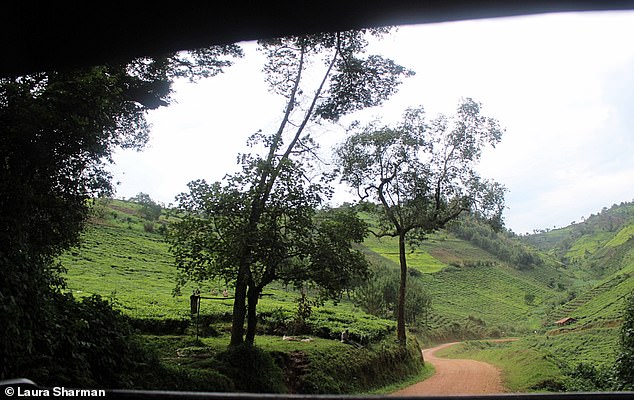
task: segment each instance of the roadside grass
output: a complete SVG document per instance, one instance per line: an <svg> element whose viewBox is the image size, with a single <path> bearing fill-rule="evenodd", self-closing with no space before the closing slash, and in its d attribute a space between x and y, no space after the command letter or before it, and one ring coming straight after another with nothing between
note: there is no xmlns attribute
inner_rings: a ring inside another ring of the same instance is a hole
<svg viewBox="0 0 634 400"><path fill-rule="evenodd" d="M519 392L542 391L553 383L566 381L566 371L571 370L580 363L590 364L600 368L609 368L614 362L618 345L618 328L601 328L575 331L554 335L545 335L539 334L526 336L516 341L503 342L481 341L469 341L452 346L437 352L438 356L450 358L466 358L487 362L499 368L502 372L502 377L505 387L513 392Z"/></svg>
<svg viewBox="0 0 634 400"><path fill-rule="evenodd" d="M411 376L399 382L394 383L383 387L378 389L371 390L366 392L362 392L362 394L373 395L387 395L403 389L413 385L429 378L435 374L435 368L429 363L425 363L424 367L420 371L419 373Z"/></svg>
<svg viewBox="0 0 634 400"><path fill-rule="evenodd" d="M365 393L389 393L428 377L434 372L430 365L422 366L419 346L413 339L405 352L394 339L389 339L361 348L342 343L338 341L312 337L306 341L284 340L280 336L258 335L255 343L257 348L273 357L278 365L286 365L286 383L291 392L299 389L301 393L335 394L340 393L358 394ZM201 338L197 341L178 335L147 335L148 346L155 351L167 366L188 370L201 370L224 371L222 355L227 349L228 335Z"/></svg>

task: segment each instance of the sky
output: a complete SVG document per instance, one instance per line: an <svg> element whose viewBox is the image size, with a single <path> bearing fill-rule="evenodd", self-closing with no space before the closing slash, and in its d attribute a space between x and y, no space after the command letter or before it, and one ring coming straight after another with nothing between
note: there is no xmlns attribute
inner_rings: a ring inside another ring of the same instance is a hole
<svg viewBox="0 0 634 400"><path fill-rule="evenodd" d="M380 41L372 42L367 54L379 54L415 71L416 76L405 79L398 93L382 106L349 117L364 120L379 118L395 122L407 107L423 105L430 118L440 113L452 115L461 98L471 97L482 104L482 113L497 119L505 130L501 143L483 153L479 169L481 176L499 181L508 189L504 216L506 227L520 234L540 229L566 226L615 203L634 201L634 12L567 13L402 26ZM187 183L195 179L220 180L226 174L237 170L236 156L245 150L246 138L258 130L271 131L281 119L284 102L267 91L261 70L264 61L252 42L242 43L246 55L220 75L194 83L179 81L174 84L174 104L148 113L148 120L152 125L150 141L144 151L122 150L115 154L112 169L118 198L128 198L142 192L167 205L175 202L176 195L187 190ZM345 137L345 121L317 134L323 151L327 152ZM338 187L334 202L356 199L345 187Z"/></svg>

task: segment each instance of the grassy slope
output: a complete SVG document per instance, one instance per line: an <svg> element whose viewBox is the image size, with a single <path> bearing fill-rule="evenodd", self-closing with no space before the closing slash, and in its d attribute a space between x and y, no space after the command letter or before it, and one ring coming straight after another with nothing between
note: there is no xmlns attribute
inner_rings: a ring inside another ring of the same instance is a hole
<svg viewBox="0 0 634 400"><path fill-rule="evenodd" d="M540 271L521 272L501 262L490 254L464 241L447 234L441 233L430 237L422 246L407 254L408 267L422 273L419 277L425 284L433 299L433 314L431 320L432 328L456 322L462 322L470 316L484 320L488 325L513 326L523 329L533 329L540 325L544 308L544 303L558 296L557 292L535 277ZM398 246L395 238L368 238L364 244L367 249L366 253L373 262L386 264L398 269ZM533 294L536 299L530 304L526 304L525 294Z"/></svg>
<svg viewBox="0 0 634 400"><path fill-rule="evenodd" d="M511 387L526 388L536 381L557 372L549 366L541 365L543 360L550 362L557 360L603 362L611 357L616 344L616 331L612 321L620 317L621 299L634 288L634 254L631 237L632 226L628 225L614 234L582 239L570 246L567 257L578 257L588 251L595 255L592 260L618 260L617 264L609 267L617 272L596 281L598 289L587 292L545 316L547 303L562 294L547 285L562 274L550 266L522 272L500 262L490 254L464 241L443 233L433 236L408 257L409 266L418 272L433 297L434 312L429 322L432 328L447 326L455 322L462 323L470 316L483 320L487 325L512 326L525 331L539 328L541 321L552 321L555 316L572 314L580 318L579 323L557 332L551 331L549 337L538 335L495 350L495 355L481 355L492 359L507 359L502 367L516 370L507 373L520 374L531 375L533 368L537 370L533 377L525 381L520 378ZM170 256L160 234L146 232L133 204L115 201L102 211L101 218L95 219L84 235L84 245L63 256L60 261L68 268L68 288L79 294L96 293L114 300L125 313L136 318L160 318L189 319L189 294L192 287L185 287L182 296L172 297L172 290L175 285L175 273ZM393 322L362 315L348 301L335 306L329 305L316 309L315 319L335 332L347 326L361 335L371 332L394 330ZM364 251L373 262L398 267L395 240L369 238L364 244ZM274 286L260 304L260 311L265 315L281 309L287 317L294 311L297 294ZM208 314L227 314L231 312L231 300L203 302L202 312ZM202 286L203 295L223 289L221 284ZM526 304L525 294L536 296L532 304ZM566 230L550 231L561 240ZM556 253L545 245L548 241L542 240L544 252ZM220 340L227 342L224 333L220 331Z"/></svg>
<svg viewBox="0 0 634 400"><path fill-rule="evenodd" d="M571 271L579 276L586 276L585 285L577 289L577 296L549 313L545 322L549 326L558 319L569 316L576 318L577 322L571 326L558 330L559 333L604 326L615 326L614 321L621 318L625 298L634 290L634 220L631 216L634 211L634 205L626 203L619 206L615 206L582 223L559 230L547 232L528 238L529 241L541 243L543 250L554 253L559 252Z"/></svg>
<svg viewBox="0 0 634 400"><path fill-rule="evenodd" d="M173 290L176 285L176 271L166 243L156 227L154 232L146 232L144 225L148 223L137 215L138 206L132 203L114 200L98 213L83 235L81 247L70 251L60 258L61 264L68 269L66 276L69 290L78 295L97 294L112 301L125 313L135 319L190 319L189 295L195 286L191 284L183 288L181 295L173 296ZM394 322L377 318L359 311L347 300L334 305L331 301L315 309L313 320L331 330L334 335L348 327L352 333L362 336L370 336L394 330ZM265 290L266 296L258 303L259 314L268 315L279 311L286 319L296 310L299 294L278 285L272 285ZM201 315L227 316L232 312L232 300L202 300ZM224 286L222 282L204 284L200 286L202 296L219 298Z"/></svg>
<svg viewBox="0 0 634 400"><path fill-rule="evenodd" d="M527 240L545 252L564 261L569 271L579 278L576 297L549 312L544 319L545 328L538 334L528 336L517 342L491 345L469 344L448 350L445 354L452 357L470 357L490 362L503 369L505 382L513 390L525 391L543 381L561 379L564 369L580 363L590 363L600 367L609 367L614 361L618 346L618 331L626 297L634 291L634 220L626 218L632 211L632 204L609 210L625 217L621 219L622 225L611 231L604 228L592 229L581 224L534 235ZM553 322L567 316L575 317L577 322L564 327L556 327ZM596 219L590 223L598 225Z"/></svg>
<svg viewBox="0 0 634 400"><path fill-rule="evenodd" d="M171 320L191 322L189 295L194 286L186 286L179 297L172 295L176 282L176 272L166 244L158 231L161 221L154 223L153 231L139 215L137 205L128 202L112 201L108 204L100 206L83 235L81 246L64 254L59 260L67 270L68 290L79 296L98 294L110 300L127 315L140 322L139 327L159 331L162 335L145 335L148 342L159 354L164 363L172 368L189 370L195 375L200 371L213 371L218 364L213 358L227 347L229 340L229 327L228 318L232 309L232 300L203 300L201 308L201 341L193 341L195 330L191 324L184 334L164 335L175 327L180 328L184 324L170 324ZM431 373L417 360L418 346L415 340L408 349L410 357L400 354L395 340L390 340L395 329L395 323L363 313L345 299L337 304L330 302L320 307L315 307L311 322L332 338L338 338L340 332L348 328L355 339L381 343L378 348L355 349L336 340L314 338L309 342L285 341L279 336L257 335L256 344L265 351L275 354L300 354L309 360L308 366L318 381L305 381L300 389L312 392L350 393L396 385L411 383L412 376ZM259 303L259 315L268 320L293 318L297 305L298 293L273 284ZM341 371L336 371L335 377L325 376L320 371L336 370L338 364L364 368L363 373L347 368L359 378L347 376ZM203 296L216 297L225 287L220 283L201 286ZM209 327L209 320L216 321ZM215 387L203 387L208 391ZM189 386L178 387L188 390Z"/></svg>
<svg viewBox="0 0 634 400"><path fill-rule="evenodd" d="M60 260L67 269L68 288L78 295L97 294L112 301L123 309L125 313L135 318L189 318L189 296L173 296L172 292L175 286L175 271L172 259L167 251L167 246L159 233L149 233L144 230L144 222L136 213L137 208L134 204L114 201L102 215L94 219L82 236L82 245L62 256ZM220 311L231 311L230 302L226 301L212 306Z"/></svg>

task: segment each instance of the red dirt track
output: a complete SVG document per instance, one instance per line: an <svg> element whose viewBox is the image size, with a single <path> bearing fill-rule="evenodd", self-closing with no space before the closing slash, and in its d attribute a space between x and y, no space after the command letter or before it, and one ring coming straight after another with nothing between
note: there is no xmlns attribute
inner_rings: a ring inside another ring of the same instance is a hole
<svg viewBox="0 0 634 400"><path fill-rule="evenodd" d="M505 390L501 382L500 371L492 365L479 361L464 359L448 359L436 357L434 353L439 350L457 344L455 343L448 343L432 348L423 350L424 359L433 365L436 371L434 375L423 381L401 390L393 393L394 396L456 395L475 395L504 393Z"/></svg>

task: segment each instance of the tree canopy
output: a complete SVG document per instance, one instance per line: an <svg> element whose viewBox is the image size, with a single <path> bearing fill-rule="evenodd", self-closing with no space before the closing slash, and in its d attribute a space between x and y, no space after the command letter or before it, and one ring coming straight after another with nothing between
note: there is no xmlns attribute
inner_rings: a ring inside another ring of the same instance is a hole
<svg viewBox="0 0 634 400"><path fill-rule="evenodd" d="M315 210L330 194L329 179L326 175L314 176L315 164L320 162L315 152L318 146L311 134L310 124L335 121L345 114L368 107L379 105L395 92L402 78L414 73L390 60L376 55L364 57L369 35L379 36L387 33L387 28L317 34L260 41L259 48L267 57L263 70L270 91L283 97L286 103L282 113L278 129L270 133L256 132L248 143L262 147L264 152L239 155L242 172L226 176L223 182L209 185L202 181L190 183L190 192L179 196L180 207L184 210L195 209L204 203L217 207L216 213L198 213L199 220L195 222L187 219L177 229L174 244L175 253L182 261L179 265L191 277L199 279L219 273L234 278L235 286L231 345L244 343L244 324L248 309L247 343L252 343L255 333L255 309L260 289L283 270L285 275L297 273L297 260L313 265L317 259L328 268L340 263L336 257L353 255L347 249L354 236L335 235L328 222L317 226ZM200 244L193 239L197 235L205 236L209 241L218 243L216 247L206 246L198 251ZM328 252L318 250L320 242L334 244ZM215 272L205 274L203 265L211 266ZM189 237L187 231L194 229ZM304 272L296 276L306 276Z"/></svg>
<svg viewBox="0 0 634 400"><path fill-rule="evenodd" d="M113 190L112 178L107 169L116 148L142 149L149 140L149 126L146 120L147 112L170 103L171 82L176 79L216 75L231 64L231 58L242 55L239 47L232 45L167 55L161 57L136 59L116 64L94 66L72 71L49 71L20 76L0 78L0 204L0 307L5 320L0 326L0 335L4 338L0 354L0 378L24 376L37 365L41 374L46 375L47 362L72 363L79 354L65 354L62 348L50 345L54 341L73 336L73 325L56 322L55 315L70 300L58 292L64 283L54 259L63 251L76 244L90 211L91 199L112 194ZM41 355L50 356L43 361Z"/></svg>
<svg viewBox="0 0 634 400"><path fill-rule="evenodd" d="M408 109L397 126L385 126L375 121L365 126L352 125L351 134L336 150L341 180L349 184L358 194L361 200L376 201L380 206L379 223L374 235L399 237L401 276L397 323L398 339L404 344L406 339L405 326L405 308L407 269L405 247L407 240L411 243L424 239L427 234L441 228L465 211L474 211L494 225L502 226L504 189L500 184L482 179L475 168L486 145L495 145L501 140L502 130L496 120L481 115L481 105L470 98L462 100L452 118L442 115L428 122L422 107Z"/></svg>

